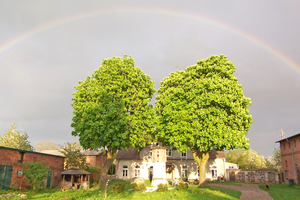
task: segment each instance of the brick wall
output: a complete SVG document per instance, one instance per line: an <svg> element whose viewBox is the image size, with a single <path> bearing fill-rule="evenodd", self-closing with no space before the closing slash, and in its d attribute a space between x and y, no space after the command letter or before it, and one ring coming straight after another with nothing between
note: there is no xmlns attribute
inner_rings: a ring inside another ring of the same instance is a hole
<svg viewBox="0 0 300 200"><path fill-rule="evenodd" d="M7 166L13 166L13 169L11 179L11 187L13 187L17 189L30 187L30 186L26 180L26 178L17 174L19 169L20 170L24 170L23 169L22 163L29 162L43 162L50 166L50 169L52 173L51 176L51 185L49 186L58 185L62 179L61 172L63 171L63 167L64 159L63 157L46 154L40 153L21 150L2 147L0 147L0 165Z"/></svg>
<svg viewBox="0 0 300 200"><path fill-rule="evenodd" d="M300 171L300 135L297 135L297 136L290 138L288 140L282 140L280 143L281 157L282 161L283 171L284 180L287 184L288 183L288 179L293 179L295 180L294 166L293 162L292 149L293 146L294 159L295 163L296 173L299 173ZM298 179L299 181L299 176Z"/></svg>

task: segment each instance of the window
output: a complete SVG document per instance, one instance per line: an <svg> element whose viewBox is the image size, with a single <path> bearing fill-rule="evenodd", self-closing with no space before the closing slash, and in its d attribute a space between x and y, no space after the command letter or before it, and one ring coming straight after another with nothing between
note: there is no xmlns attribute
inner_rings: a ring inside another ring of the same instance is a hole
<svg viewBox="0 0 300 200"><path fill-rule="evenodd" d="M167 157L172 157L172 150L170 149L169 148L166 152Z"/></svg>
<svg viewBox="0 0 300 200"><path fill-rule="evenodd" d="M20 160L18 160L18 163L23 163L24 152L19 152L20 158Z"/></svg>
<svg viewBox="0 0 300 200"><path fill-rule="evenodd" d="M229 169L234 169L234 166L228 166Z"/></svg>
<svg viewBox="0 0 300 200"><path fill-rule="evenodd" d="M17 170L17 176L22 176L23 175L23 171L21 170Z"/></svg>
<svg viewBox="0 0 300 200"><path fill-rule="evenodd" d="M186 178L189 176L187 174L188 170L187 166L182 166L181 176L182 178Z"/></svg>
<svg viewBox="0 0 300 200"><path fill-rule="evenodd" d="M124 165L123 168L123 177L128 177L128 166Z"/></svg>
<svg viewBox="0 0 300 200"><path fill-rule="evenodd" d="M217 177L217 166L212 166L211 170L212 174L212 177Z"/></svg>
<svg viewBox="0 0 300 200"><path fill-rule="evenodd" d="M296 140L294 140L294 147L296 147Z"/></svg>
<svg viewBox="0 0 300 200"><path fill-rule="evenodd" d="M287 160L286 159L285 164L287 168L288 166Z"/></svg>
<svg viewBox="0 0 300 200"><path fill-rule="evenodd" d="M288 179L288 170L285 170L285 178Z"/></svg>
<svg viewBox="0 0 300 200"><path fill-rule="evenodd" d="M186 151L181 153L181 157L185 157L186 159L187 155L187 152Z"/></svg>
<svg viewBox="0 0 300 200"><path fill-rule="evenodd" d="M283 143L283 148L285 151L285 143Z"/></svg>
<svg viewBox="0 0 300 200"><path fill-rule="evenodd" d="M152 150L150 150L149 155L149 157L152 157Z"/></svg>
<svg viewBox="0 0 300 200"><path fill-rule="evenodd" d="M139 167L138 164L135 168L135 177L141 177L140 165Z"/></svg>

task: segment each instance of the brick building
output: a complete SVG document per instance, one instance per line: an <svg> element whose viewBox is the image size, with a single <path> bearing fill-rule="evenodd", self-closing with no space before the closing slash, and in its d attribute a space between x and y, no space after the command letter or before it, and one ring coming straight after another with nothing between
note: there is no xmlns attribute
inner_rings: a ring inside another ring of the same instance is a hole
<svg viewBox="0 0 300 200"><path fill-rule="evenodd" d="M50 187L54 185L58 185L62 179L61 173L63 170L64 161L64 157L58 155L54 155L37 152L17 149L9 148L0 146L0 189L7 189L11 187L18 189L26 188L30 186L26 179L22 174L23 172L23 168L22 164L26 162L43 162L50 166L50 170L48 173L49 176L45 182L45 187Z"/></svg>
<svg viewBox="0 0 300 200"><path fill-rule="evenodd" d="M282 177L282 181L288 183L288 180L291 179L297 180L299 184L300 182L300 133L294 135L287 138L282 139L276 142L276 143L280 143L281 156L282 162L283 172Z"/></svg>

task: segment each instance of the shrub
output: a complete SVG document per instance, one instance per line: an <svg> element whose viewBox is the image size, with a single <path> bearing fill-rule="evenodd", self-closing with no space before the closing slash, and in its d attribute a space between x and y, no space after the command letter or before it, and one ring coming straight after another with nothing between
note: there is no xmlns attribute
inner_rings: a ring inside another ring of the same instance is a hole
<svg viewBox="0 0 300 200"><path fill-rule="evenodd" d="M145 183L141 183L137 184L138 183L133 183L132 186L135 192L136 191L145 191L146 190L146 186Z"/></svg>
<svg viewBox="0 0 300 200"><path fill-rule="evenodd" d="M188 189L189 185L187 183L181 182L180 182L178 186L176 188L179 190L184 190Z"/></svg>
<svg viewBox="0 0 300 200"><path fill-rule="evenodd" d="M116 183L113 187L113 191L117 193L123 192L125 189L125 183Z"/></svg>
<svg viewBox="0 0 300 200"><path fill-rule="evenodd" d="M34 190L39 188L40 186L44 184L48 176L51 176L51 174L47 174L52 171L50 171L50 167L44 163L38 162L27 162L22 164L25 170L24 169L23 175L27 178L28 182L32 185Z"/></svg>
<svg viewBox="0 0 300 200"><path fill-rule="evenodd" d="M168 185L166 184L161 184L163 183L159 184L158 185L157 191L160 192L168 191Z"/></svg>

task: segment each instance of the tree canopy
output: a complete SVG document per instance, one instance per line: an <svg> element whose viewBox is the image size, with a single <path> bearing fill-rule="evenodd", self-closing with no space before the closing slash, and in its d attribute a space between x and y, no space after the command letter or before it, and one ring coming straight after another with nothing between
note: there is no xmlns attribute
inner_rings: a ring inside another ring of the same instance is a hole
<svg viewBox="0 0 300 200"><path fill-rule="evenodd" d="M243 152L238 160L238 163L241 169L265 169L267 168L266 164L266 160L263 156L259 154L255 151L251 149L248 150Z"/></svg>
<svg viewBox="0 0 300 200"><path fill-rule="evenodd" d="M15 123L13 124L12 124L10 129L5 132L3 136L0 136L0 146L25 150L33 150L33 146L31 146L29 140L28 142L28 137L27 133L19 130L16 130L17 126Z"/></svg>
<svg viewBox="0 0 300 200"><path fill-rule="evenodd" d="M249 140L245 137L250 128L252 122L252 118L249 114L248 107L252 101L244 96L242 87L234 76L235 68L232 62L228 61L227 56L210 56L212 57L197 62L197 64L189 67L184 71L177 71L172 73L162 81L158 93L156 104L156 111L158 118L158 131L157 135L158 139L166 145L175 147L182 151L189 149L193 151L194 157L198 164L205 165L208 158L208 152L213 149L218 150L237 148L249 148ZM200 167L200 171L205 174L205 168ZM198 150L202 153L200 157L196 154ZM200 179L200 184L204 183Z"/></svg>
<svg viewBox="0 0 300 200"><path fill-rule="evenodd" d="M56 143L49 141L46 141L42 142L38 142L35 146L35 151L50 150L57 150L59 149L59 145Z"/></svg>
<svg viewBox="0 0 300 200"><path fill-rule="evenodd" d="M76 167L84 169L88 169L89 165L86 163L86 159L85 158L81 152L81 149L79 144L75 142L71 142L73 143L68 143L64 146L60 152L63 154L64 154L65 160L64 167L65 169L69 169L71 167Z"/></svg>
<svg viewBox="0 0 300 200"><path fill-rule="evenodd" d="M80 81L78 86L75 87L76 91L73 95L73 121L71 125L74 129L71 135L79 137L80 144L85 148L96 149L102 147L107 147L106 152L114 154L119 149L132 147L140 149L152 140L152 135L154 132L154 113L153 106L149 103L155 91L154 87L154 83L149 76L144 73L140 68L134 66L134 60L130 57L124 56L123 59L115 57L103 60L102 64L98 70L94 71L91 77L89 75L85 81Z"/></svg>

